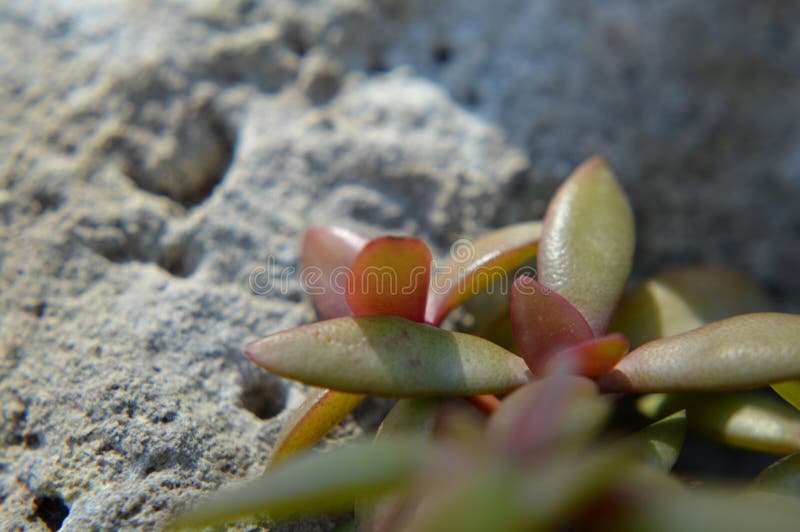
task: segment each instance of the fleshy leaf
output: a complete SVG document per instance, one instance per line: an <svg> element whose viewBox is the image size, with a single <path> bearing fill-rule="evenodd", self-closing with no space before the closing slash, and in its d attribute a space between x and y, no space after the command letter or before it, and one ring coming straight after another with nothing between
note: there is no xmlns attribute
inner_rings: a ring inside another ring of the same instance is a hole
<svg viewBox="0 0 800 532"><path fill-rule="evenodd" d="M603 425L609 412L609 405L597 395L596 385L588 379L561 374L557 374L524 386L507 397L501 406L490 419L487 429L487 437L506 455L535 458L554 449L562 450L581 446Z"/></svg>
<svg viewBox="0 0 800 532"><path fill-rule="evenodd" d="M328 319L353 315L348 305L345 297L350 267L358 254L367 242L365 238L349 230L339 227L314 226L307 229L303 235L301 266L303 284L321 318Z"/></svg>
<svg viewBox="0 0 800 532"><path fill-rule="evenodd" d="M686 409L689 429L711 439L733 446L765 452L784 454L800 451L800 413L776 399L753 393L727 393L719 394L697 393L677 393L673 394L651 394L640 399L637 406L642 413L651 417L660 417L668 413L681 409Z"/></svg>
<svg viewBox="0 0 800 532"><path fill-rule="evenodd" d="M772 386L773 390L781 396L786 401L800 411L800 381L795 380L774 384Z"/></svg>
<svg viewBox="0 0 800 532"><path fill-rule="evenodd" d="M754 481L754 489L798 497L800 494L800 453L796 453L782 458L769 466L760 473Z"/></svg>
<svg viewBox="0 0 800 532"><path fill-rule="evenodd" d="M270 457L270 467L288 457L298 452L311 447L323 438L326 434L343 420L366 397L361 394L354 394L324 389L318 389L313 391L299 408L295 410L283 426L278 436Z"/></svg>
<svg viewBox="0 0 800 532"><path fill-rule="evenodd" d="M660 470L667 472L673 467L679 455L685 439L687 420L685 411L681 410L658 421L627 437L622 441L627 445L631 445L637 457L646 463Z"/></svg>
<svg viewBox="0 0 800 532"><path fill-rule="evenodd" d="M538 279L540 283L557 292L577 308L586 319L596 335L604 334L614 309L627 281L631 269L635 240L634 219L628 199L605 161L599 157L594 157L579 167L560 188L548 207L541 239L538 258Z"/></svg>
<svg viewBox="0 0 800 532"><path fill-rule="evenodd" d="M386 416L382 422L376 435L377 439L397 436L430 435L433 430L436 417L441 400L437 398L417 398L413 399L400 399Z"/></svg>
<svg viewBox="0 0 800 532"><path fill-rule="evenodd" d="M602 388L609 391L661 391L702 390L707 391L745 389L800 378L800 316L775 313L761 313L737 316L713 323L683 334L650 342L634 350L621 360L613 370L599 378Z"/></svg>
<svg viewBox="0 0 800 532"><path fill-rule="evenodd" d="M608 330L622 332L629 339L632 347L637 347L649 341L683 333L715 321L740 314L769 311L769 301L756 284L749 278L737 272L717 267L693 266L671 271L657 276L645 282L623 298Z"/></svg>
<svg viewBox="0 0 800 532"><path fill-rule="evenodd" d="M616 333L610 335L591 339L564 349L553 356L548 364L549 367L569 360L576 373L586 377L595 377L611 370L625 355L628 351L628 341L622 334Z"/></svg>
<svg viewBox="0 0 800 532"><path fill-rule="evenodd" d="M462 239L452 246L450 257L439 264L433 277L428 299L427 318L429 323L438 324L454 309L496 282L506 282L510 273L530 260L536 255L542 226L541 222L529 222L509 226L492 232L478 239L473 243Z"/></svg>
<svg viewBox="0 0 800 532"><path fill-rule="evenodd" d="M431 459L429 447L419 440L393 440L366 444L352 444L324 454L310 454L281 464L264 477L236 489L221 492L202 502L174 523L173 528L199 527L252 516L268 514L272 519L281 519L311 513L347 509L358 497L372 498L390 490L400 488L408 482L421 466Z"/></svg>
<svg viewBox="0 0 800 532"><path fill-rule="evenodd" d="M277 333L260 340L248 347L246 354L257 364L276 374L315 385L348 392L393 397L468 395L504 392L528 382L528 377L524 360L484 339L460 333L455 333L392 316L372 316L328 320Z"/></svg>
<svg viewBox="0 0 800 532"><path fill-rule="evenodd" d="M521 276L514 281L511 293L511 318L515 338L524 359L534 373L541 373L545 368L550 357L557 352L590 339L594 336L589 325L579 311L560 295L545 287L529 277Z"/></svg>
<svg viewBox="0 0 800 532"><path fill-rule="evenodd" d="M399 316L414 321L422 322L425 318L425 309L429 285L432 258L429 248L422 240L411 237L386 236L374 239L367 243L352 263L352 271L348 281L346 299L355 316L381 315L386 316Z"/></svg>

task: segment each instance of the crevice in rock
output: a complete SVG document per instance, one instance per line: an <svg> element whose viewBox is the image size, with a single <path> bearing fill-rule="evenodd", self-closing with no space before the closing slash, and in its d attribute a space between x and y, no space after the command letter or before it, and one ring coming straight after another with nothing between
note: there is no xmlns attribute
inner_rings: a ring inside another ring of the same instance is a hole
<svg viewBox="0 0 800 532"><path fill-rule="evenodd" d="M61 497L56 495L39 495L33 500L34 512L34 516L47 526L50 531L57 531L61 529L63 522L69 515L69 508Z"/></svg>
<svg viewBox="0 0 800 532"><path fill-rule="evenodd" d="M203 250L200 244L191 239L188 239L168 244L161 249L155 263L163 269L175 277L187 278L195 272L200 262L203 255Z"/></svg>

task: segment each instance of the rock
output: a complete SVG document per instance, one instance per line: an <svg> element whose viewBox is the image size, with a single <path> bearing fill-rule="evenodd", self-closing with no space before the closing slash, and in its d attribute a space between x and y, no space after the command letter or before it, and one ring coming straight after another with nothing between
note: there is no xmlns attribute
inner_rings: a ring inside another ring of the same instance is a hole
<svg viewBox="0 0 800 532"><path fill-rule="evenodd" d="M580 160L597 151L608 155L629 190L641 225L637 275L652 273L666 264L703 259L737 266L757 276L788 307L800 300L797 240L800 217L794 205L799 182L795 59L797 7L764 2L722 2L548 1L505 5L452 1L223 2L199 0L183 3L47 2L0 5L0 154L0 521L11 530L156 529L205 493L260 474L287 410L301 401L306 388L264 373L241 356L242 347L256 337L314 319L291 270L298 263L298 235L311 223L339 223L369 233L412 233L428 239L441 254L454 239L542 214L552 191ZM348 419L325 444L334 445L373 427L387 403L374 400ZM327 529L324 521L306 529Z"/></svg>

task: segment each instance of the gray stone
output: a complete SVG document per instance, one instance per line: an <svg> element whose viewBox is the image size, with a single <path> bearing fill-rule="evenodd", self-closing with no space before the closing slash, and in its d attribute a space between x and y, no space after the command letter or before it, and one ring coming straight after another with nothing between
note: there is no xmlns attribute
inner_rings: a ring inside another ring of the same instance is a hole
<svg viewBox="0 0 800 532"><path fill-rule="evenodd" d="M800 188L798 146L797 6L767 2L664 2L551 0L538 2L311 1L51 2L0 4L0 507L4 529L116 530L157 528L205 493L261 474L280 425L307 390L254 368L241 354L242 347L259 336L314 319L294 276L281 284L281 274L298 263L298 237L308 224L342 223L367 233L411 233L427 238L441 254L453 240L497 225L541 216L554 187L584 158L598 151L608 155L629 191L640 223L637 276L680 262L706 260L737 266L759 278L786 308L800 300L797 193ZM334 445L372 428L387 403L376 401L357 411L325 444Z"/></svg>

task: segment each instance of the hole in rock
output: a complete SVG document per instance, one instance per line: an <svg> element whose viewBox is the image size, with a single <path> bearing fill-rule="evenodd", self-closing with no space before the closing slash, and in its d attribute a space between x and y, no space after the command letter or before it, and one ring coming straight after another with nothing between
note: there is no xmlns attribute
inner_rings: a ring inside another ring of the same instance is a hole
<svg viewBox="0 0 800 532"><path fill-rule="evenodd" d="M190 239L178 242L169 244L164 247L156 261L159 266L174 276L186 278L192 275L199 265L202 255L202 247Z"/></svg>
<svg viewBox="0 0 800 532"><path fill-rule="evenodd" d="M124 137L117 140L115 148L121 151L123 170L139 187L149 192L168 197L188 208L196 206L207 199L226 174L232 161L235 142L223 123L207 106L185 112L177 119L178 125L166 133L148 128L143 128L138 136Z"/></svg>
<svg viewBox="0 0 800 532"><path fill-rule="evenodd" d="M452 49L444 44L439 44L434 47L432 51L432 58L435 63L440 64L444 64L450 61L453 55Z"/></svg>
<svg viewBox="0 0 800 532"><path fill-rule="evenodd" d="M69 509L62 498L57 496L39 495L34 500L34 516L44 523L50 531L56 531L60 530L63 522L69 514Z"/></svg>
<svg viewBox="0 0 800 532"><path fill-rule="evenodd" d="M240 400L242 407L246 409L261 419L269 419L281 413L285 407L286 403L286 390L284 385L276 377L265 374L254 376L246 376L243 385Z"/></svg>

